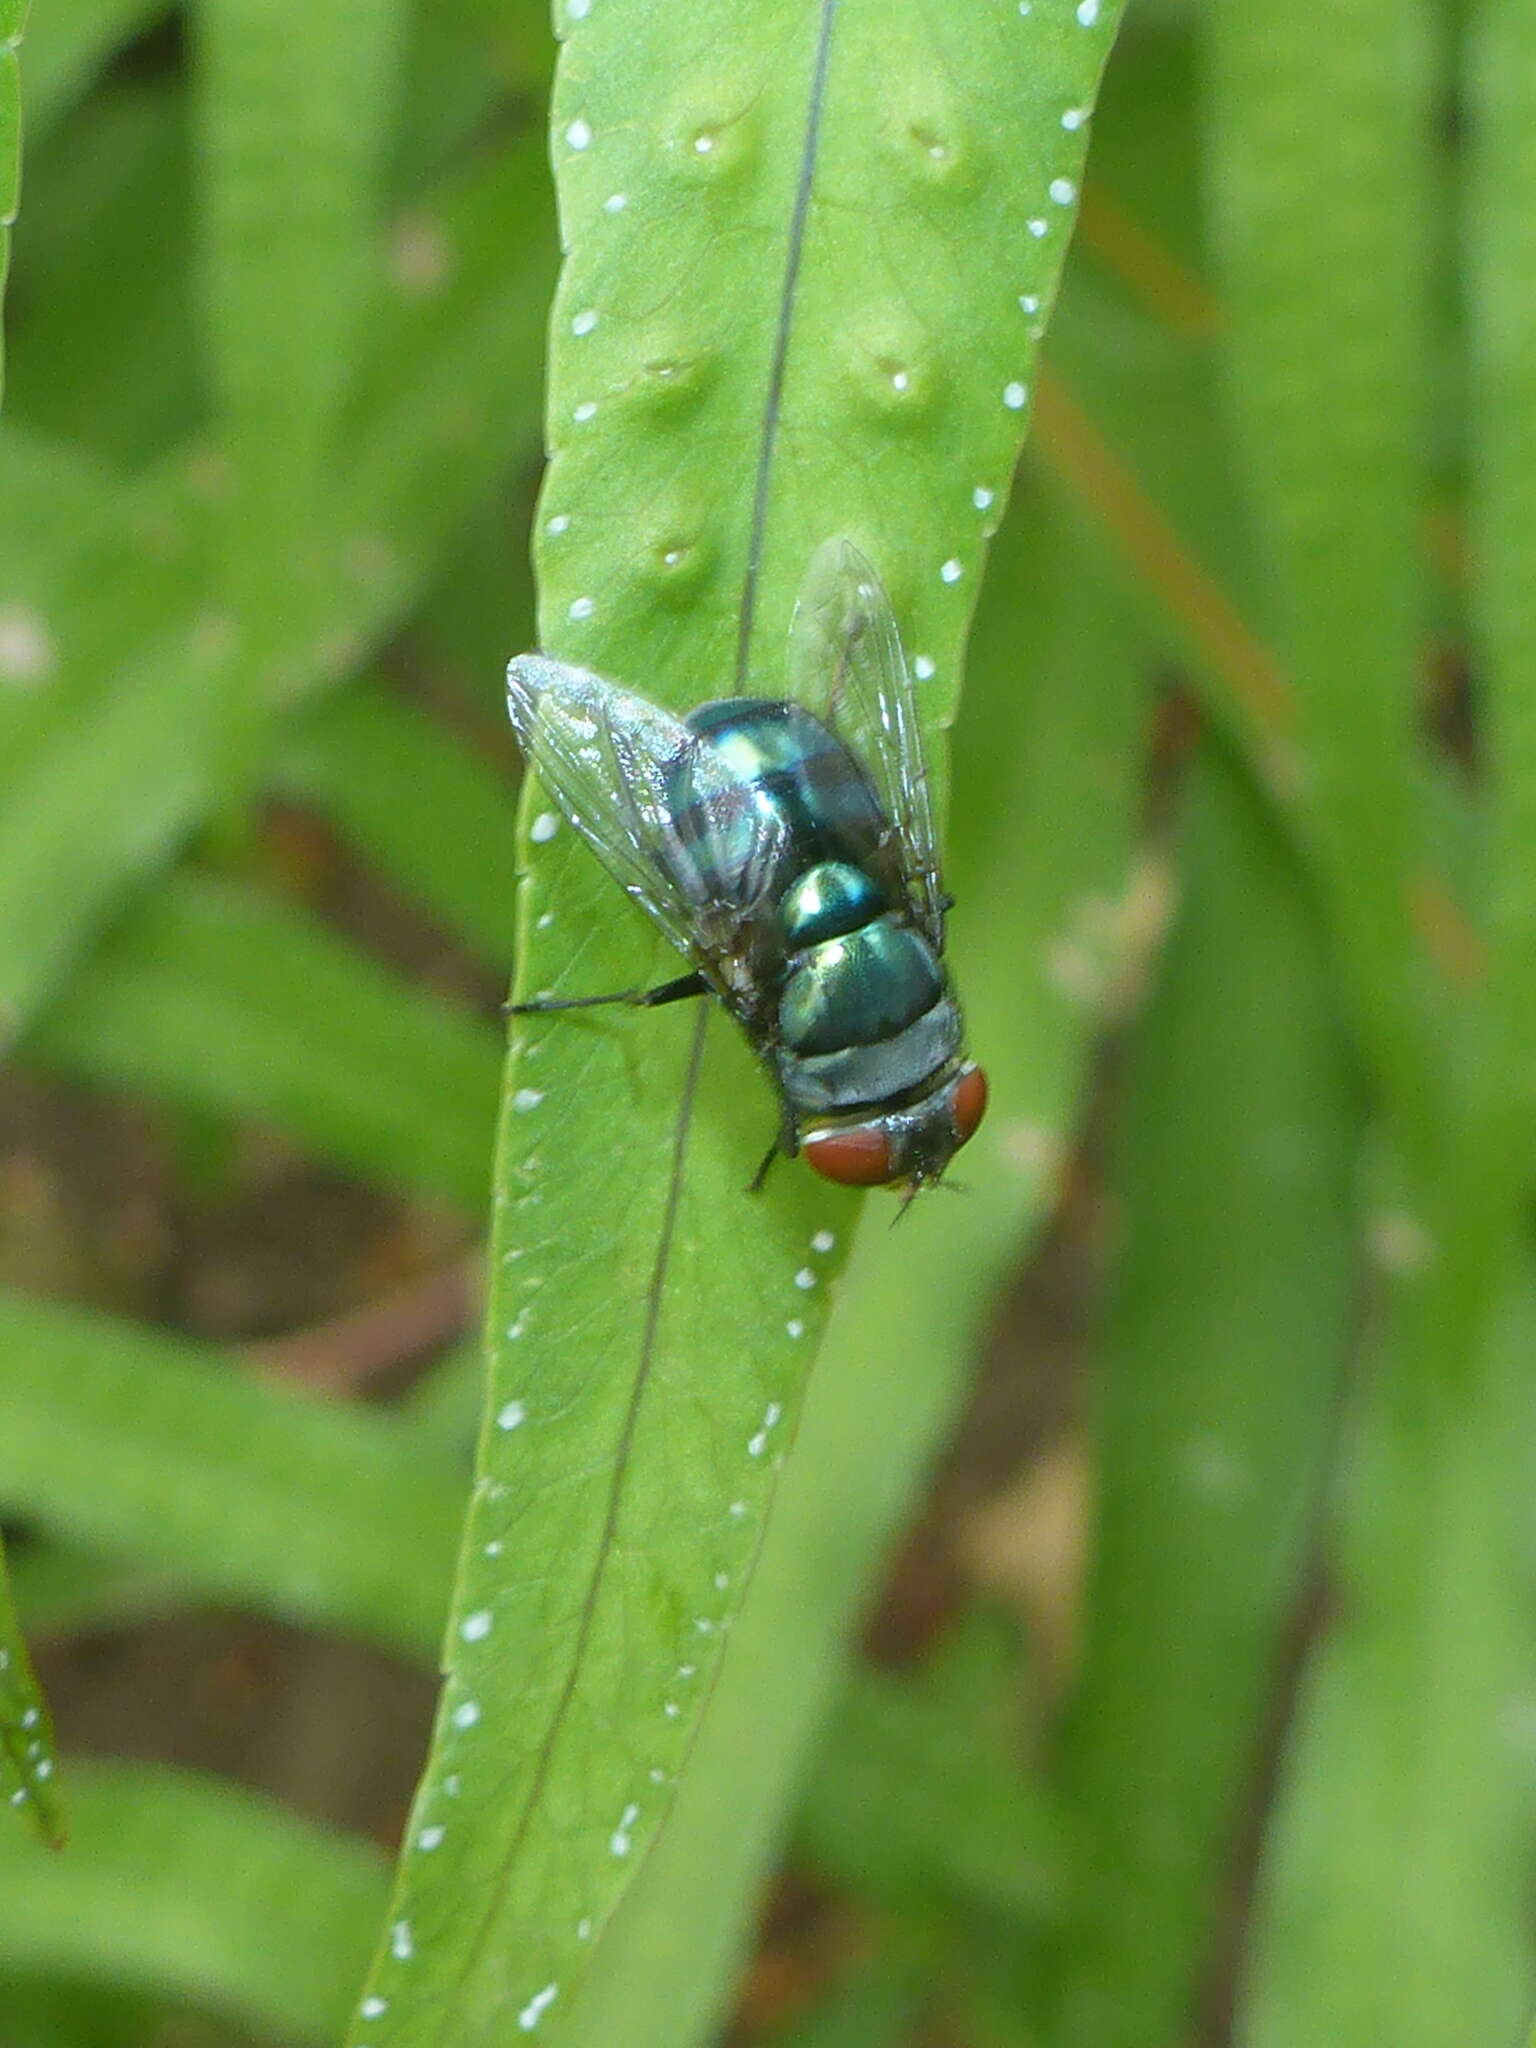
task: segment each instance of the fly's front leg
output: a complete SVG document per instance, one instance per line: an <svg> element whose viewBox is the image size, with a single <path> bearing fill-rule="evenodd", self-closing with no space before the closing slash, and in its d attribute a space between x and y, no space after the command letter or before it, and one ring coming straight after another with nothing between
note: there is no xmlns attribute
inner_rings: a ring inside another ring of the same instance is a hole
<svg viewBox="0 0 1536 2048"><path fill-rule="evenodd" d="M564 999L540 998L505 1006L508 1014L516 1016L584 1009L607 1005L622 1004L634 1007L653 1007L708 994L709 985L702 972L694 971L649 990L631 989L607 994Z"/></svg>
<svg viewBox="0 0 1536 2048"><path fill-rule="evenodd" d="M753 1194L761 1193L775 1159L781 1155L793 1159L799 1152L798 1127L794 1111L783 1089L779 1076L775 1071L773 1076L780 1109L780 1124L775 1136L750 1183L748 1191Z"/></svg>

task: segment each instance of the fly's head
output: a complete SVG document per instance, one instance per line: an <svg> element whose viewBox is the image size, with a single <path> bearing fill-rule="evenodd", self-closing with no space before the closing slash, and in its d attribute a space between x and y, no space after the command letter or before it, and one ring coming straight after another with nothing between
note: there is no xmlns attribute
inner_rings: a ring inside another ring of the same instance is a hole
<svg viewBox="0 0 1536 2048"><path fill-rule="evenodd" d="M973 1136L985 1113L988 1086L982 1068L970 1062L918 1101L881 1113L820 1125L805 1132L800 1143L807 1162L823 1177L845 1186L891 1186L907 1199L940 1180L954 1154Z"/></svg>

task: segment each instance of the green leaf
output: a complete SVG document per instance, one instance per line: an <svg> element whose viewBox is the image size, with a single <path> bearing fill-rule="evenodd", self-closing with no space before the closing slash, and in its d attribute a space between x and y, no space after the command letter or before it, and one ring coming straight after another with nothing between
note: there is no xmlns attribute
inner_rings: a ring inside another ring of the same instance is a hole
<svg viewBox="0 0 1536 2048"><path fill-rule="evenodd" d="M181 876L169 881L119 924L26 1041L23 1050L56 1070L203 1110L268 1122L342 1166L475 1210L485 1197L498 1056L493 1034L443 1004L416 991L300 915L208 878Z"/></svg>
<svg viewBox="0 0 1536 2048"><path fill-rule="evenodd" d="M29 94L28 207L17 282L25 288L26 318L18 327L11 359L11 396L18 419L137 473L198 429L206 409L196 364L187 271L191 236L191 166L186 97L175 74L129 66L40 142L33 138ZM29 38L26 70L31 87L33 46ZM55 549L70 534L67 528L51 535Z"/></svg>
<svg viewBox="0 0 1536 2048"><path fill-rule="evenodd" d="M1060 1853L1055 1822L1038 1785L967 1736L946 1704L926 1699L920 1685L854 1669L828 1722L799 1816L797 1838L802 1854L857 1896L907 1903L937 1896L955 1898L968 1910L1001 1914L1017 1929L1034 1925L1058 1902Z"/></svg>
<svg viewBox="0 0 1536 2048"><path fill-rule="evenodd" d="M1246 2040L1261 2048L1318 2040L1358 2048L1387 2039L1405 2048L1515 2039L1529 2003L1530 1758L1527 1707L1536 1690L1528 1541L1533 1480L1529 1362L1536 1339L1536 1284L1527 1268L1502 1298L1486 1331L1446 1297L1445 1260L1401 1281L1360 1408L1337 1573L1341 1619L1315 1654L1298 1707L1294 1739L1271 1833L1252 1947Z"/></svg>
<svg viewBox="0 0 1536 2048"><path fill-rule="evenodd" d="M851 535L888 579L935 727L951 712L970 596L1019 445L1038 324L1055 287L1081 173L1086 121L1119 9L1099 2L1024 16L983 5L893 20L872 0L810 10L722 0L681 12L619 0L568 20L552 111L566 263L552 321L548 439L554 453L540 512L541 642L682 706L733 688L779 689L789 611L813 549L831 533ZM523 1029L505 1085L490 1282L490 1402L437 1732L371 1993L390 2002L368 2045L489 2042L508 2014L558 2039L600 1930L658 1827L741 1595L823 1316L832 1252L858 1209L783 1167L760 1205L743 1200L772 1109L744 1051L704 1018L654 1015ZM522 988L632 986L658 951L568 832L534 865L522 897Z"/></svg>
<svg viewBox="0 0 1536 2048"><path fill-rule="evenodd" d="M29 132L41 134L76 100L117 50L169 11L166 0L69 0L69 5L42 7L29 33L28 66Z"/></svg>
<svg viewBox="0 0 1536 2048"><path fill-rule="evenodd" d="M1030 1236L1050 1208L1103 1000L1127 982L1149 937L1133 912L1148 892L1127 874L1139 792L1143 664L1095 546L1086 545L1059 501L1036 490L1012 512L999 537L968 660L967 717L957 730L952 845L946 875L957 896L954 956L976 1047L988 1066L994 1109L973 1144L969 1199L921 1204L894 1233L880 1210L871 1213L808 1393L805 1415L754 1577L666 1827L610 1931L571 2020L572 2037L625 2048L698 2048L715 2037L760 1895L787 1832L800 1778L844 1665L848 1632L959 1411L979 1344Z"/></svg>
<svg viewBox="0 0 1536 2048"><path fill-rule="evenodd" d="M109 914L218 802L223 786L207 754L205 705L225 658L222 632L207 616L206 464L179 458L121 500L111 532L77 551L68 525L49 523L60 543L50 603L36 607L35 623L52 651L51 690L0 696L0 1041L57 989ZM524 234L509 254L507 222L525 217L539 168L527 141L498 152L442 196L429 216L451 266L440 291L392 303L381 318L369 371L356 400L337 497L330 595L321 629L309 628L285 658L294 696L332 684L351 669L363 648L409 605L437 556L504 470L510 451L533 443L540 295L549 265L546 239Z"/></svg>
<svg viewBox="0 0 1536 2048"><path fill-rule="evenodd" d="M135 1562L113 1559L64 1543L32 1541L10 1561L12 1594L23 1627L35 1643L175 1611L185 1605L190 1592L176 1572L151 1570Z"/></svg>
<svg viewBox="0 0 1536 2048"><path fill-rule="evenodd" d="M1412 1143L1421 1146L1431 1101L1413 983L1407 883L1422 856L1412 801L1417 730L1413 687L1426 620L1418 534L1428 483L1424 435L1430 163L1435 104L1431 73L1435 10L1428 0L1339 0L1324 35L1286 0L1224 0L1207 11L1207 164L1213 236L1230 321L1224 361L1234 442L1263 570L1264 621L1294 687L1305 781L1361 1037Z"/></svg>
<svg viewBox="0 0 1536 2048"><path fill-rule="evenodd" d="M47 1706L34 1673L14 1608L4 1555L0 1550L0 1800L21 1811L43 1841L56 1848L63 1845L64 1829L55 1782L57 1758Z"/></svg>
<svg viewBox="0 0 1536 2048"><path fill-rule="evenodd" d="M232 628L221 746L244 781L256 775L258 743L282 677L272 670L293 637L293 617L311 626L324 605L318 544L331 503L331 463L340 411L353 379L371 260L404 8L401 0L349 0L317 7L308 0L200 0L196 10L202 311L216 432L229 477L215 518L218 573Z"/></svg>
<svg viewBox="0 0 1536 2048"><path fill-rule="evenodd" d="M1489 767L1488 901L1494 1043L1484 1079L1485 1160L1505 1201L1519 1201L1523 1161L1536 1130L1536 1065L1530 1054L1530 1020L1536 999L1536 891L1530 851L1536 840L1536 611L1528 570L1536 520L1536 342L1520 312L1525 293L1536 283L1536 222L1521 197L1522 180L1536 165L1536 139L1530 126L1536 91L1518 57L1536 14L1519 0L1482 0L1473 10L1467 97L1474 119L1468 195L1473 461L1469 509L1477 571L1471 597Z"/></svg>
<svg viewBox="0 0 1536 2048"><path fill-rule="evenodd" d="M911 1958L881 1958L860 1965L809 2012L765 2035L766 2048L903 2048L919 2037L925 2001Z"/></svg>
<svg viewBox="0 0 1536 2048"><path fill-rule="evenodd" d="M515 804L511 782L499 776L430 718L377 683L365 682L320 705L287 730L278 743L273 779L280 791L318 806L345 840L496 968L511 973L516 863Z"/></svg>
<svg viewBox="0 0 1536 2048"><path fill-rule="evenodd" d="M383 1896L384 1867L373 1847L316 1827L225 1781L143 1765L73 1766L71 1848L65 1857L39 1859L9 1831L0 1831L0 1969L137 1987L235 2016L271 2034L321 2047L334 2041Z"/></svg>
<svg viewBox="0 0 1536 2048"><path fill-rule="evenodd" d="M1064 1737L1059 1789L1073 1857L1050 2043L1108 2047L1182 2038L1194 2023L1195 1974L1211 1950L1228 1882L1230 1846L1255 1783L1280 1645L1301 1586L1354 1325L1354 1181L1361 1108L1316 912L1285 845L1231 765L1207 749L1188 797L1180 910L1135 1047L1118 1188L1121 1252L1108 1328L1096 1434L1096 1518L1081 1670Z"/></svg>
<svg viewBox="0 0 1536 2048"><path fill-rule="evenodd" d="M462 1503L462 1483L453 1462L426 1449L413 1432L382 1415L328 1403L257 1379L211 1349L106 1317L5 1293L0 1298L0 1503L77 1542L134 1557L213 1598L249 1601L263 1611L364 1635L416 1657L437 1638Z"/></svg>
<svg viewBox="0 0 1536 2048"><path fill-rule="evenodd" d="M1531 1434L1525 1370L1534 1326L1526 1225L1533 1104L1528 1008L1536 981L1536 897L1531 890L1529 834L1536 814L1536 652L1524 557L1536 511L1522 457L1536 442L1536 357L1514 303L1536 273L1530 223L1515 190L1531 154L1531 91L1521 65L1529 23L1521 8L1490 3L1473 10L1469 101L1474 121L1469 190L1475 624L1489 803L1485 875L1492 971L1455 1047L1454 1090L1440 1106L1449 1125L1433 1175L1408 1188L1409 1218L1424 1253L1397 1281L1359 1418L1358 1481L1347 1504L1339 1569L1344 1618L1314 1662L1272 1850L1255 1965L1253 2039L1266 2045L1321 2033L1344 2042L1389 2038L1411 2048L1450 2038L1512 2039L1528 1995L1529 1767L1515 1730L1536 1676L1524 1551Z"/></svg>
<svg viewBox="0 0 1536 2048"><path fill-rule="evenodd" d="M19 210L21 162L21 101L19 51L30 0L0 0L0 314L3 314L3 299L9 259L10 232ZM4 359L3 348L3 325L0 325L0 396L3 396Z"/></svg>
<svg viewBox="0 0 1536 2048"><path fill-rule="evenodd" d="M0 1546L0 1797L25 1811L43 1839L57 1845L61 1839L61 1826L52 1779L57 1765L46 1704L37 1683L13 1608L3 1550ZM3 303L9 252L9 232L18 209L20 169L20 93L18 53L29 0L0 0L0 397L4 378Z"/></svg>

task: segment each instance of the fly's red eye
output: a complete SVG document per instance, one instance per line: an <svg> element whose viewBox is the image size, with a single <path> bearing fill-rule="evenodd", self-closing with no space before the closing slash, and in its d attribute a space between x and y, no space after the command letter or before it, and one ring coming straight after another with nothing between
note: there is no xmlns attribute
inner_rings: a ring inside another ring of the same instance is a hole
<svg viewBox="0 0 1536 2048"><path fill-rule="evenodd" d="M889 1139L883 1127L876 1123L808 1134L803 1141L804 1156L814 1170L831 1181L848 1186L870 1186L887 1184L894 1176Z"/></svg>
<svg viewBox="0 0 1536 2048"><path fill-rule="evenodd" d="M966 1143L974 1134L984 1116L988 1099L988 1087L984 1071L978 1066L971 1066L956 1080L951 1097L951 1112L960 1145Z"/></svg>

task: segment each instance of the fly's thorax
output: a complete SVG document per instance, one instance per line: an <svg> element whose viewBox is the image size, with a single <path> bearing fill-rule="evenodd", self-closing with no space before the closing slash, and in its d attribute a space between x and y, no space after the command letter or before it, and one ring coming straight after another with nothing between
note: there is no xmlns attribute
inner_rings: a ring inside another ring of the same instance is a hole
<svg viewBox="0 0 1536 2048"><path fill-rule="evenodd" d="M775 809L787 828L781 874L793 877L822 862L842 862L861 868L884 860L892 830L864 768L823 721L799 705L774 700L735 698L706 703L688 715L686 722L733 778L759 792L762 801ZM674 815L682 831L695 797L690 766L684 762L674 790Z"/></svg>

